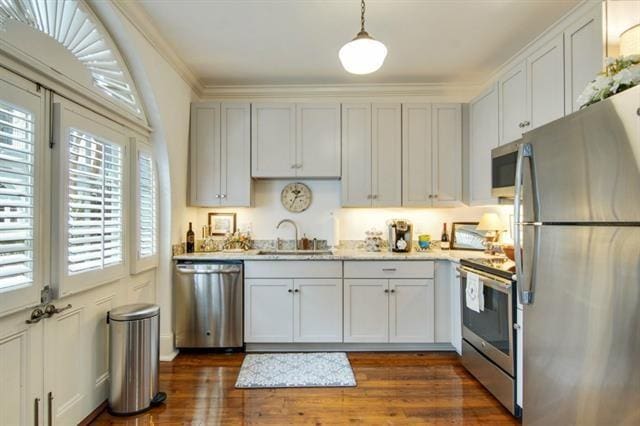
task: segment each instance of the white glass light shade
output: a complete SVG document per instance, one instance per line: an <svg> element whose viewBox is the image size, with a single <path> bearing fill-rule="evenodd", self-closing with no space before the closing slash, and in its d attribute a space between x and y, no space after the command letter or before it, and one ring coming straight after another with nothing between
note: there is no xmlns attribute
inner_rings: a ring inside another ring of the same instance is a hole
<svg viewBox="0 0 640 426"><path fill-rule="evenodd" d="M346 71L353 74L368 74L376 71L382 66L387 54L387 49L384 44L372 38L365 32L360 32L357 37L343 46L339 52L339 58Z"/></svg>

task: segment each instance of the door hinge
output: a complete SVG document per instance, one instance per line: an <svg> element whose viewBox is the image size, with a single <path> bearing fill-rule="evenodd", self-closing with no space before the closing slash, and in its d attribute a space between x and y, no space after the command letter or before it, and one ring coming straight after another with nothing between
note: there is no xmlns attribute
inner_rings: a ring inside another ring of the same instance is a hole
<svg viewBox="0 0 640 426"><path fill-rule="evenodd" d="M52 135L50 136L49 147L50 149L54 149L55 145L54 136Z"/></svg>

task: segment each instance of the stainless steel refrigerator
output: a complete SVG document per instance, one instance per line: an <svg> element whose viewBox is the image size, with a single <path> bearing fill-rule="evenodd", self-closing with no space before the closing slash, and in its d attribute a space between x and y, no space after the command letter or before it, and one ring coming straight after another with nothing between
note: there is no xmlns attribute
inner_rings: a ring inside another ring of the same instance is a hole
<svg viewBox="0 0 640 426"><path fill-rule="evenodd" d="M525 425L640 425L640 87L636 87L526 134L517 154L515 207L517 228L514 236L520 298L524 305L524 391L523 420Z"/></svg>

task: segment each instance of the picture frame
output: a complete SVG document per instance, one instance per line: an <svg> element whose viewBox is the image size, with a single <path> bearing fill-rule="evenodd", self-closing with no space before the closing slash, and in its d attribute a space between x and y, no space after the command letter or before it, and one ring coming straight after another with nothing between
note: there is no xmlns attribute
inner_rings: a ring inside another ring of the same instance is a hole
<svg viewBox="0 0 640 426"><path fill-rule="evenodd" d="M211 235L216 236L224 236L230 233L232 234L236 232L236 213L222 213L210 212L208 215L208 224L210 229Z"/></svg>
<svg viewBox="0 0 640 426"><path fill-rule="evenodd" d="M476 228L480 222L455 222L452 224L451 239L451 249L461 250L485 251L485 239L487 231L478 231Z"/></svg>

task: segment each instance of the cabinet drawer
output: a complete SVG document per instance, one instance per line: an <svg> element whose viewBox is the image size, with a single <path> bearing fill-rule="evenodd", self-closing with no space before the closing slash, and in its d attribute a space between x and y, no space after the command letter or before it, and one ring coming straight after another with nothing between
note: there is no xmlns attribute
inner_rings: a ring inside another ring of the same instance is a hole
<svg viewBox="0 0 640 426"><path fill-rule="evenodd" d="M434 275L434 265L433 261L346 261L344 264L344 278L406 278L432 278Z"/></svg>
<svg viewBox="0 0 640 426"><path fill-rule="evenodd" d="M245 261L245 278L342 278L342 261L309 261L283 260L281 261Z"/></svg>

